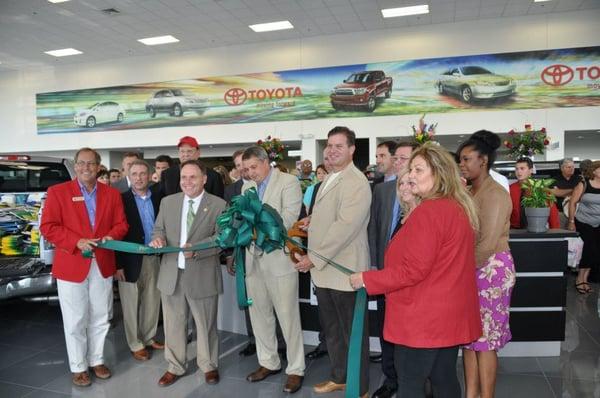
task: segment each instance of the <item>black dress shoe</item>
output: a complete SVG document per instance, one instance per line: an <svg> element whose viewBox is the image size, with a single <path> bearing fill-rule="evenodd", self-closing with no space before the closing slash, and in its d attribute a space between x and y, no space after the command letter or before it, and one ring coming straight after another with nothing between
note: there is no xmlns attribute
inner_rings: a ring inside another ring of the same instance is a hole
<svg viewBox="0 0 600 398"><path fill-rule="evenodd" d="M256 352L256 345L253 343L248 343L248 345L242 350L239 353L240 356L245 356L245 357L254 355Z"/></svg>
<svg viewBox="0 0 600 398"><path fill-rule="evenodd" d="M374 363L378 363L382 362L382 356L381 354L377 354L375 355L371 355L369 358L370 362Z"/></svg>
<svg viewBox="0 0 600 398"><path fill-rule="evenodd" d="M317 346L314 350L307 353L305 357L308 359L313 359L311 360L317 359L326 355L327 355L327 350L323 350L318 347L320 346Z"/></svg>
<svg viewBox="0 0 600 398"><path fill-rule="evenodd" d="M377 390L375 392L371 397L374 398L391 398L394 394L396 391L396 389L393 389L387 386L388 385L383 385Z"/></svg>

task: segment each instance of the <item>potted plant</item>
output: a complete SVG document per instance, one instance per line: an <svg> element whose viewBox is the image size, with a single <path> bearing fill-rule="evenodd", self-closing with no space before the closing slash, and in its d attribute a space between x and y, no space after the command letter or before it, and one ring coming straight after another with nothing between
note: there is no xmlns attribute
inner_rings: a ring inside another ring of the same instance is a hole
<svg viewBox="0 0 600 398"><path fill-rule="evenodd" d="M551 193L550 188L554 185L555 179L536 179L530 178L522 183L521 187L524 193L522 200L522 204L525 210L525 214L527 218L527 228L528 232L546 232L548 228L547 224L550 212L550 207L556 200L555 196Z"/></svg>

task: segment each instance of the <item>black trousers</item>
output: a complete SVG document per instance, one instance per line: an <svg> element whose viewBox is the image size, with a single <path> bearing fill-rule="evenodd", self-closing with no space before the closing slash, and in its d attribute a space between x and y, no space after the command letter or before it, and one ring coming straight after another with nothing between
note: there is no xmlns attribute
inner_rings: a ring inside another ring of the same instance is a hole
<svg viewBox="0 0 600 398"><path fill-rule="evenodd" d="M383 337L383 332L385 309L385 296L377 296L377 310L376 314L377 324L377 329L379 333L379 337L381 349L382 359L381 364L383 373L386 377L383 384L392 390L396 390L398 385L397 378L397 374L394 362L395 350L395 344L385 341Z"/></svg>
<svg viewBox="0 0 600 398"><path fill-rule="evenodd" d="M351 292L317 287L316 290L321 328L325 334L328 352L331 364L331 381L342 385L346 383L349 342L356 296L356 292ZM368 392L369 360L369 351L367 311L365 315L362 344L360 378L360 396Z"/></svg>
<svg viewBox="0 0 600 398"><path fill-rule="evenodd" d="M443 348L429 349L408 347L400 345L395 345L395 364L398 371L398 397L425 398L425 383L428 376L431 381L433 396L437 398L461 398L461 390L456 371L456 367L458 352L458 346Z"/></svg>

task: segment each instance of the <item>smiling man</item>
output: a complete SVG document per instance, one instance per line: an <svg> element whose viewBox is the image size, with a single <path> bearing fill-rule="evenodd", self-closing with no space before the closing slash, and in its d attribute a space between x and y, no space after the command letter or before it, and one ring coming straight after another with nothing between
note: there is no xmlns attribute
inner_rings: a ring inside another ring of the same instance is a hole
<svg viewBox="0 0 600 398"><path fill-rule="evenodd" d="M103 240L120 239L126 234L128 228L120 195L118 191L104 184L97 184L96 176L101 160L100 155L92 148L82 148L76 154L74 159L76 176L74 180L52 186L48 190L40 227L42 235L56 247L51 274L56 278L70 369L72 373L72 382L78 386L88 386L92 383L87 369L91 367L97 378L104 379L111 377L111 372L105 364L103 352L105 339L109 329L109 311L112 305L113 296L112 292L113 276L116 272L114 251L96 248L97 242Z"/></svg>
<svg viewBox="0 0 600 398"><path fill-rule="evenodd" d="M168 369L157 383L161 386L172 385L178 378L186 373L187 367L186 349L188 316L191 311L197 332L197 365L203 373L207 384L219 383L218 360L217 309L219 295L223 290L218 247L196 252L165 253L162 257L158 279L158 287L161 292L163 307L165 338L165 358L168 364ZM216 219L226 207L225 201L205 191L204 187L207 178L205 166L196 160L188 160L181 165L180 182L181 192L162 199L158 215L154 226L153 239L149 246L157 248L166 246L185 247L214 240L217 236Z"/></svg>

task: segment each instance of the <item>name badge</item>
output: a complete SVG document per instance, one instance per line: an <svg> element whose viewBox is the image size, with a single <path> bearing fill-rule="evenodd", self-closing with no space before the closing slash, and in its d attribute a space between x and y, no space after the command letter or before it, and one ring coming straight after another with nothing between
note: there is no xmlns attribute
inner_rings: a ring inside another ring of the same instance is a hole
<svg viewBox="0 0 600 398"><path fill-rule="evenodd" d="M75 196L77 197L72 197L72 201L75 202L80 202L84 201L84 197L82 196Z"/></svg>

